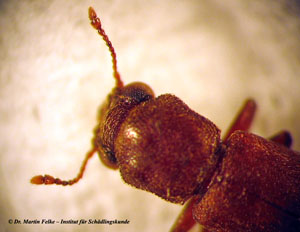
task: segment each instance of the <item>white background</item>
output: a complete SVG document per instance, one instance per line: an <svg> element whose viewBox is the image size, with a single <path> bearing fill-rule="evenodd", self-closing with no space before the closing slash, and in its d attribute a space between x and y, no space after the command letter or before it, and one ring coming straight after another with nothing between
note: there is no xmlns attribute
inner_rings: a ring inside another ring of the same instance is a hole
<svg viewBox="0 0 300 232"><path fill-rule="evenodd" d="M100 163L97 156L93 157L89 164L83 180L73 187L47 186L34 186L28 182L33 175L46 173L66 179L73 178L77 173L85 153L89 149L98 107L114 85L111 66L111 58L103 41L89 24L87 9L91 4L100 16L104 27L116 50L120 72L125 83L141 81L150 85L157 95L164 93L174 93L193 109L213 121L221 130L226 130L244 100L248 97L254 97L259 106L252 132L267 137L284 128L290 130L294 136L294 148L300 151L300 36L299 29L300 22L296 5L265 0L243 1L229 0L225 2L200 0L188 1L171 0L159 1L152 0L102 1L14 1L0 1L0 124L0 175L1 193L0 231L168 231L181 207L162 200L152 194L130 187L122 181L118 172L109 170ZM121 226L111 225L9 225L7 219L44 219L83 219L129 219L131 224Z"/></svg>

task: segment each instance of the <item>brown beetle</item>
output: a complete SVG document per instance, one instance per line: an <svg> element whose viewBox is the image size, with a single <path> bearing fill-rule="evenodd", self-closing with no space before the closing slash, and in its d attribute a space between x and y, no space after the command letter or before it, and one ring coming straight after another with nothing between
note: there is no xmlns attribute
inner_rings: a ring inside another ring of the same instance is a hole
<svg viewBox="0 0 300 232"><path fill-rule="evenodd" d="M292 139L289 133L284 131L268 140L248 132L255 113L256 105L253 100L247 100L241 111L223 140L220 139L220 131L212 122L193 111L175 95L165 94L155 98L152 89L144 83L136 82L124 86L117 69L116 53L110 41L101 26L100 20L93 9L89 7L89 16L92 25L104 39L112 55L114 75L116 85L101 108L99 115L99 124L95 130L95 136L93 140L93 147L87 154L80 171L76 178L66 181L48 175L32 177L31 184L48 184L71 185L79 181L82 177L88 160L97 151L101 160L107 167L114 169L120 169L121 176L125 182L138 188L151 192L168 201L182 204L188 201L183 211L173 226L172 231L187 231L197 222L203 225L206 231L300 231L300 154L290 149Z"/></svg>

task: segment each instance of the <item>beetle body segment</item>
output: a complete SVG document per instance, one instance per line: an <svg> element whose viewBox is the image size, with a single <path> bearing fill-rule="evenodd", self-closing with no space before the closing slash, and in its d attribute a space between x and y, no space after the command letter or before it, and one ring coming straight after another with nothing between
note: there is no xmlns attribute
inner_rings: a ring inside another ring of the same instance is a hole
<svg viewBox="0 0 300 232"><path fill-rule="evenodd" d="M126 183L130 184L138 188L149 191L161 197L166 200L176 203L183 203L197 192L201 192L205 190L216 168L217 163L220 157L216 152L219 148L220 144L220 131L213 123L193 111L184 103L178 98L170 94L166 94L153 99L143 102L131 110L128 116L122 124L115 142L115 146L116 156L122 177Z"/></svg>
<svg viewBox="0 0 300 232"><path fill-rule="evenodd" d="M118 167L117 161L115 155L114 145L116 137L118 134L120 127L132 109L142 102L146 101L154 97L154 94L151 88L145 84L140 82L134 82L121 88L116 87L112 91L108 96L106 100L102 105L100 109L99 118L99 124L95 130L95 137L94 141L95 147L97 147L100 159L106 166L113 169L117 169Z"/></svg>
<svg viewBox="0 0 300 232"><path fill-rule="evenodd" d="M263 231L267 232L286 231L300 231L300 166L300 154L274 142L267 140L256 135L241 131L237 131L232 134L226 144L226 153L219 170L216 174L210 185L206 194L194 205L193 212L195 219L206 228L212 231Z"/></svg>

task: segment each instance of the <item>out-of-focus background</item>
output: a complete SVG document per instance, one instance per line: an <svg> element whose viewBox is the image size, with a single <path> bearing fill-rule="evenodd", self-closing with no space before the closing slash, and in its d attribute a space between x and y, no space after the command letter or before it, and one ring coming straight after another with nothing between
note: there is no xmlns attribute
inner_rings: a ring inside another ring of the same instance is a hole
<svg viewBox="0 0 300 232"><path fill-rule="evenodd" d="M267 138L283 128L290 130L294 137L294 148L300 151L300 22L298 1L278 1L264 0L234 1L197 0L187 1L172 0L158 1L153 0L101 1L21 1L0 1L0 137L0 179L1 183L0 198L0 231L53 231L168 231L182 206L163 201L152 194L130 187L122 181L118 172L107 169L99 161L97 156L93 157L89 164L83 180L73 187L48 186L34 186L28 182L33 175L46 173L66 179L73 178L77 173L85 153L90 147L93 129L96 124L97 109L114 85L110 55L103 41L89 24L87 9L91 4L100 16L104 27L116 50L119 64L119 70L125 83L141 81L151 85L156 94L172 93L184 100L191 108L210 119L222 130L226 130L246 97L254 97L259 107L252 131ZM39 225L9 224L9 219L51 220L127 219L131 222L127 225Z"/></svg>

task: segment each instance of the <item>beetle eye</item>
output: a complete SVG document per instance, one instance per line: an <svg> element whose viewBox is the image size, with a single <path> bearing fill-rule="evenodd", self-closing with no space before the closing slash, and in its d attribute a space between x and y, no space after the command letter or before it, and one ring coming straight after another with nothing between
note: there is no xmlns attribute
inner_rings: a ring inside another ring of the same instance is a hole
<svg viewBox="0 0 300 232"><path fill-rule="evenodd" d="M100 146L98 151L99 153L99 157L101 161L102 161L104 165L112 169L118 169L118 165L117 160L115 154L109 147L105 146Z"/></svg>
<svg viewBox="0 0 300 232"><path fill-rule="evenodd" d="M109 161L110 162L114 164L118 163L117 162L117 160L115 156L114 152L113 152L109 150L108 150L106 151L105 152L106 156Z"/></svg>

